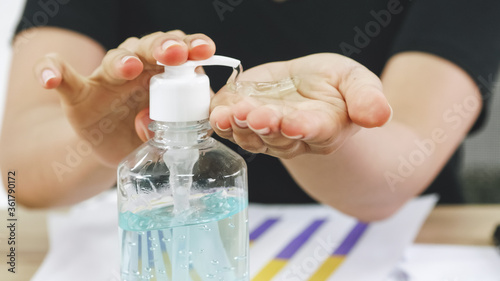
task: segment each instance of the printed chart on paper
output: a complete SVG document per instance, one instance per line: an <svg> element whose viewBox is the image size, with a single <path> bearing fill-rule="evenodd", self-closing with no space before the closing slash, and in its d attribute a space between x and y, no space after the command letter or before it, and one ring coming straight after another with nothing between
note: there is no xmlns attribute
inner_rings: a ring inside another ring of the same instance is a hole
<svg viewBox="0 0 500 281"><path fill-rule="evenodd" d="M251 205L249 209L250 253L250 281L318 281L365 280L366 276L370 274L370 280L384 280L400 259L405 248L411 244L422 223L434 205L436 198L428 197L414 200L408 204L397 214L386 221L371 223L364 223L325 206L312 205L300 206L279 206Z"/></svg>

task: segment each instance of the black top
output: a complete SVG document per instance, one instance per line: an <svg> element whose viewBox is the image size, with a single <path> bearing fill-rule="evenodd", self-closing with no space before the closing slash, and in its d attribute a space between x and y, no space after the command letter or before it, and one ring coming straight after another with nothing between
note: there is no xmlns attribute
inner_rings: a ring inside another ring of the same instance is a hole
<svg viewBox="0 0 500 281"><path fill-rule="evenodd" d="M290 0L280 3L269 0L140 0L28 0L24 13L16 32L38 25L45 25L66 28L82 33L94 39L108 49L115 48L128 37L134 36L139 37L153 32L179 29L187 33L205 33L217 43L217 53L240 59L246 68L273 61L287 60L318 52L335 52L351 57L379 75L390 56L401 51L423 51L443 57L462 67L478 84L486 104L491 92L491 82L497 73L500 57L500 0L348 0ZM224 140L246 159L249 167L250 201L270 203L304 203L314 201L298 187L278 160L269 156L251 154ZM440 192L441 202L456 203L463 201L459 191L457 152L427 191ZM214 89L218 89L229 75L213 68L208 70ZM485 108L473 130L484 122Z"/></svg>

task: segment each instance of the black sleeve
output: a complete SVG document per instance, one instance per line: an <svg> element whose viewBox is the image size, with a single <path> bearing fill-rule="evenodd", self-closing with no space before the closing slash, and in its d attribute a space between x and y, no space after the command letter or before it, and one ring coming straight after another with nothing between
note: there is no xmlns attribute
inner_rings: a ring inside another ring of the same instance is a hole
<svg viewBox="0 0 500 281"><path fill-rule="evenodd" d="M488 98L492 91L492 82L496 75L499 68L500 58L500 0L413 0L407 17L396 40L392 53L407 51L421 51L431 53L446 59L456 64L466 71L479 87L484 99Z"/></svg>
<svg viewBox="0 0 500 281"><path fill-rule="evenodd" d="M46 26L63 28L75 31L86 35L95 40L107 49L115 48L119 43L117 34L119 21L118 22L120 9L119 0L27 0L24 11L16 30L16 34L32 27Z"/></svg>

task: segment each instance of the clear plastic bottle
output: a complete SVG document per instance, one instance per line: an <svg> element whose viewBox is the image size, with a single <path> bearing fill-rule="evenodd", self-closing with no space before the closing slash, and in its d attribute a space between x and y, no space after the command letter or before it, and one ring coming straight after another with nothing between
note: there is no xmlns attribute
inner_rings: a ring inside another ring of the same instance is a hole
<svg viewBox="0 0 500 281"><path fill-rule="evenodd" d="M118 188L119 220L121 243L121 281L151 280L200 281L210 280L239 281L248 280L247 173L245 161L237 154L211 137L211 128L208 122L208 107L206 95L210 101L207 75L194 74L194 67L201 65L239 65L238 60L215 56L208 60L192 62L179 67L166 67L166 72L151 79L151 102L156 104L150 106L152 122L149 128L156 134L121 162L118 169ZM184 108L174 114L165 107ZM205 107L207 111L200 115L199 110ZM186 94L186 90L198 92ZM164 107L157 105L164 102Z"/></svg>

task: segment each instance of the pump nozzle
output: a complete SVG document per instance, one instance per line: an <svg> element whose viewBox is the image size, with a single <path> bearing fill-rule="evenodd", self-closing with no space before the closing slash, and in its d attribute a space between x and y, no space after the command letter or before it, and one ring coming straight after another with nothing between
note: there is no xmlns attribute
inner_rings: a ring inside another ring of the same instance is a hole
<svg viewBox="0 0 500 281"><path fill-rule="evenodd" d="M159 62L156 64L161 65L165 67L165 71L178 69L185 67L190 67L193 69L199 66L211 66L215 65L222 66L226 66L234 68L236 68L240 65L240 61L236 59L228 57L216 55L215 55L205 60L199 60L195 61L191 60L181 65L177 66L171 66L163 64Z"/></svg>
<svg viewBox="0 0 500 281"><path fill-rule="evenodd" d="M187 122L203 120L209 118L210 94L210 86L208 77L204 74L195 73L196 66L206 66L217 65L237 68L240 64L239 60L227 57L215 55L206 60L194 61L190 61L178 66L168 66L158 62L156 64L165 66L165 72L152 77L150 85L150 117L152 120L168 122Z"/></svg>

